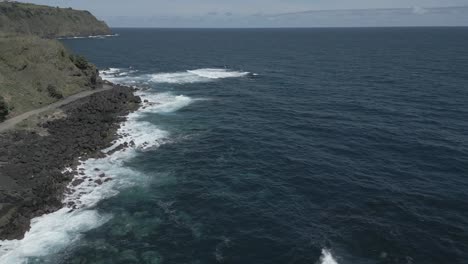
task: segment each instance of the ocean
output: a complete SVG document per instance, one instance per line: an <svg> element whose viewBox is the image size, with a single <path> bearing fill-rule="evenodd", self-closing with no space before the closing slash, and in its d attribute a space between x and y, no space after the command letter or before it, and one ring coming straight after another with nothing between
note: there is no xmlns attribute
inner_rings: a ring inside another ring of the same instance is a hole
<svg viewBox="0 0 468 264"><path fill-rule="evenodd" d="M1 263L117 263L170 264L190 263L321 264L414 263L435 264L468 262L468 28L399 28L331 29L114 29L117 37L62 40L69 49L85 56L99 67L103 79L140 88L137 93L144 101L143 107L131 115L119 131L121 137L116 144L131 142L129 149L116 152L102 159L84 161L80 167L92 179L104 173L114 179L97 187L86 181L65 199L78 202L79 208L71 213L68 208L34 219L31 230L23 240L9 243Z"/></svg>

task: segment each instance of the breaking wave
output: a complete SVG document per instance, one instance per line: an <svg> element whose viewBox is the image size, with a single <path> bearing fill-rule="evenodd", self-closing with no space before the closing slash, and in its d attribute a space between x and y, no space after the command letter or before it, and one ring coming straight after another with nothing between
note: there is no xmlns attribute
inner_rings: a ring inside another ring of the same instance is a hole
<svg viewBox="0 0 468 264"><path fill-rule="evenodd" d="M65 37L60 37L57 39L103 39L111 37L117 37L120 35L118 34L110 34L108 35L97 35L83 36Z"/></svg>
<svg viewBox="0 0 468 264"><path fill-rule="evenodd" d="M322 256L321 256L319 264L338 264L338 263L333 256L330 251L326 249L322 249Z"/></svg>
<svg viewBox="0 0 468 264"><path fill-rule="evenodd" d="M95 207L100 201L117 195L122 189L141 184L149 178L142 173L126 166L126 162L136 156L139 152L157 148L162 144L169 142L170 133L143 119L146 114L157 113L171 113L191 104L195 99L182 95L175 95L169 92L157 93L146 91L138 91L137 94L142 98L143 102L139 110L128 115L127 121L122 124L118 131L118 137L109 148L101 151L107 155L103 158L82 160L76 168L65 168L63 173L74 172L76 176L68 187L68 192L63 201L64 207L56 212L38 217L31 221L31 228L22 240L10 240L0 241L0 263L11 264L21 264L26 263L30 260L53 255L62 251L80 239L83 233L99 227L111 219L113 215L100 213ZM222 69L200 69L177 73L141 74L136 70L131 68L109 68L100 72L102 79L116 83L131 85L139 85L147 83L174 83L178 84L200 82L205 82L218 79L242 77L251 73L233 71Z"/></svg>
<svg viewBox="0 0 468 264"><path fill-rule="evenodd" d="M140 82L145 83L158 83L181 84L207 82L219 79L244 77L250 75L256 75L249 72L235 71L226 69L210 68L206 68L193 70L189 70L184 72L162 73L135 75L136 70L119 68L111 68L100 72L103 78L103 79L114 82L131 84Z"/></svg>
<svg viewBox="0 0 468 264"><path fill-rule="evenodd" d="M108 69L100 71L100 75L102 79L108 81L121 84L135 84L139 82L144 82L143 78L135 75L138 71L134 69L130 68L124 69L126 68L108 68Z"/></svg>
<svg viewBox="0 0 468 264"><path fill-rule="evenodd" d="M62 251L79 239L83 233L99 227L111 219L112 215L100 213L95 207L99 202L118 194L122 189L141 184L147 180L148 176L125 165L127 161L136 156L138 152L156 148L168 141L170 133L160 129L155 125L141 119L147 113L166 113L176 111L190 104L193 100L186 96L167 93L158 94L142 92L136 92L144 101L141 109L128 115L127 121L122 124L118 131L119 138L107 149L102 151L107 154L104 158L83 160L77 168L65 168L64 173L74 171L78 173L68 187L69 191L63 201L64 207L56 212L38 217L32 220L30 229L22 240L10 240L0 241L0 263L11 264L19 264L28 263L29 259L49 256ZM118 72L116 69L110 69L109 72Z"/></svg>
<svg viewBox="0 0 468 264"><path fill-rule="evenodd" d="M189 70L185 72L152 74L150 81L157 83L174 83L181 84L188 83L205 82L217 79L232 78L244 77L250 74L249 72L245 72L233 71L224 69L204 68L206 69Z"/></svg>

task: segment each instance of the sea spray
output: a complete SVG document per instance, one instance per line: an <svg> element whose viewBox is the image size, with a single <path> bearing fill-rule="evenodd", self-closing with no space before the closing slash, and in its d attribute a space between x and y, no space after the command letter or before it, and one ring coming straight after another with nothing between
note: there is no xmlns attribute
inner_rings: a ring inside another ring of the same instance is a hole
<svg viewBox="0 0 468 264"><path fill-rule="evenodd" d="M175 111L186 106L192 102L191 98L183 96L175 96L168 93L158 94L139 92L137 94L145 101L139 111L128 114L127 121L122 124L118 131L119 138L115 140L112 146L102 151L108 154L105 158L82 160L75 170L77 174L72 182L68 185L69 192L63 200L64 207L58 211L35 218L31 222L31 229L25 235L24 239L18 240L0 241L0 263L11 264L27 263L29 258L38 258L59 253L76 241L86 232L105 224L113 215L107 214L102 214L94 207L101 201L116 195L123 189L141 183L147 176L126 166L125 162L136 156L139 152L149 148L154 149L161 145L169 137L169 133L148 122L139 119L146 113L165 113ZM69 173L72 168L64 168L63 173ZM125 148L118 148L124 144Z"/></svg>
<svg viewBox="0 0 468 264"><path fill-rule="evenodd" d="M145 74L135 75L137 71L133 69L117 68L110 68L101 72L103 79L110 81L124 84L151 83L184 84L208 82L220 79L245 77L252 74L249 72L238 71L226 69L212 68L205 68L185 71L164 73Z"/></svg>
<svg viewBox="0 0 468 264"><path fill-rule="evenodd" d="M207 82L212 81L217 79L232 78L242 77L246 76L250 74L249 72L242 72L229 70L225 69L205 68L206 69L188 70L186 72L166 73L160 73L151 75L150 81L156 83L164 83L181 84L203 82Z"/></svg>
<svg viewBox="0 0 468 264"><path fill-rule="evenodd" d="M71 47L100 65L135 65L139 72L117 77L135 82L132 76L139 77L148 89L210 99L175 115L144 117L177 135L191 136L189 140L168 145L158 150L141 153L128 164L158 179L145 187L144 194L140 188L98 206L104 211L115 213L112 221L124 228L128 218L119 215L142 213L145 217L132 217L134 228L126 235L112 235L111 221L87 235L85 240L106 242L121 251L134 250L140 263L144 263L142 256L147 251L156 251L169 263L216 262L217 245L226 237L233 242L219 252L225 263L319 263L323 243L334 245L324 259L344 263L408 262L413 259L426 264L459 263L468 258L466 236L446 230L458 230L468 223L466 211L467 161L468 154L466 73L468 53L466 28L392 28L388 29L292 29L283 30L249 29L243 30L115 29L122 36L108 41L96 40L64 41ZM185 84L149 81L153 74L180 73L201 68L225 68L221 65L232 65L228 69L262 73L260 78L252 74L236 79L205 79L201 82ZM119 261L119 254L85 245L69 255L69 260L82 259L91 262L106 262L95 253ZM200 236L194 236L191 229L182 227L163 211L160 202L173 204L168 209L189 216L195 224L200 224ZM146 227L147 237L138 240L133 235L141 230ZM173 181L165 185L159 182L161 172ZM149 223L144 220L160 218L161 223Z"/></svg>
<svg viewBox="0 0 468 264"><path fill-rule="evenodd" d="M328 249L322 249L322 256L321 256L319 264L338 264L338 263L335 259L331 253Z"/></svg>
<svg viewBox="0 0 468 264"><path fill-rule="evenodd" d="M76 168L64 168L62 173L68 173L72 170L77 174L72 182L68 185L69 192L63 200L64 207L58 211L38 217L32 220L30 229L22 240L0 241L0 262L7 264L19 264L26 263L31 259L37 259L50 257L64 250L82 237L83 233L90 231L107 223L114 216L99 212L95 207L101 201L119 194L121 190L144 183L148 176L140 172L126 166L126 162L137 156L139 152L154 149L167 142L170 136L170 132L162 130L157 126L142 119L146 114L168 113L176 111L198 100L184 95L175 95L170 92L157 93L150 91L137 91L143 102L139 110L128 115L127 119L118 130L119 137L114 141L112 146L101 151L107 155L103 158L83 160ZM208 68L176 73L144 74L138 75L135 69L111 68L101 72L102 79L121 84L139 86L151 83L168 83L181 84L199 82L207 82L219 79L241 77L248 76L250 72L240 72L223 69Z"/></svg>

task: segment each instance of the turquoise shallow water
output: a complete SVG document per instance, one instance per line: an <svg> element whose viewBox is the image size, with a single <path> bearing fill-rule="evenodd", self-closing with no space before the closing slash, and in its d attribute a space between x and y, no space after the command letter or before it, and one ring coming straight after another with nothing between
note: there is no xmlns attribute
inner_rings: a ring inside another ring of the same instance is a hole
<svg viewBox="0 0 468 264"><path fill-rule="evenodd" d="M468 30L463 28L388 29L229 30L184 30L116 29L119 38L64 40L65 45L86 56L103 70L103 76L111 81L134 85L146 89L140 94L149 103L126 124L129 139L134 139L139 147L112 160L99 160L87 164L91 172L95 166L116 178L115 185L95 193L95 202L85 208L94 215L69 219L89 228L64 231L69 239L50 247L44 256L28 258L31 263L358 263L463 263L467 260L468 231L468 72Z"/></svg>

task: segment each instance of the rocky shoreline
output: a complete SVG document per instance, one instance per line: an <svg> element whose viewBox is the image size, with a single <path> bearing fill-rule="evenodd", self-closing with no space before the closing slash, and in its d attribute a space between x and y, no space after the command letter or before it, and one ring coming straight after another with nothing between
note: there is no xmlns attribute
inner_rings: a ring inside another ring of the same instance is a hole
<svg viewBox="0 0 468 264"><path fill-rule="evenodd" d="M60 110L60 114L51 116L39 125L38 130L17 130L0 135L0 240L21 239L30 227L30 220L35 217L58 210L64 206L62 202L67 185L74 179L74 172L63 172L64 168L77 166L80 159L96 158L104 156L101 150L110 146L117 137L117 130L130 112L137 110L141 102L140 98L134 95L134 88L115 85L113 89L97 93L64 106Z"/></svg>

